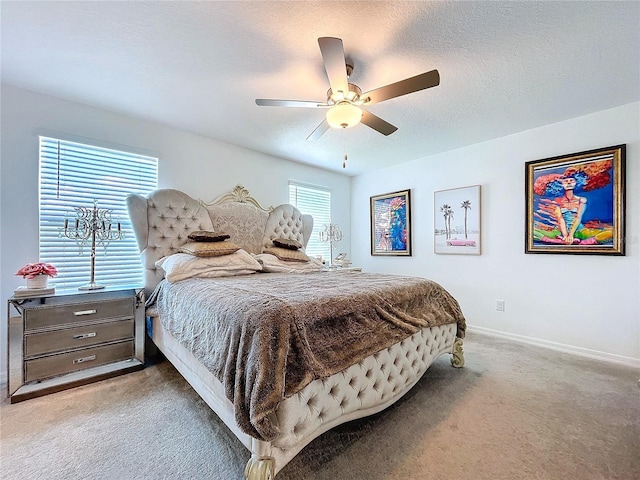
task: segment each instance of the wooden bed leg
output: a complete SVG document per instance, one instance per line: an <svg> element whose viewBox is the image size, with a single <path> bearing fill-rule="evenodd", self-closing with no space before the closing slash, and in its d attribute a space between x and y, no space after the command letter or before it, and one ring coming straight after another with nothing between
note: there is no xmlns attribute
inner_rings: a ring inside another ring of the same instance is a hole
<svg viewBox="0 0 640 480"><path fill-rule="evenodd" d="M262 457L252 456L248 462L245 469L245 478L248 480L274 480L275 461L273 457Z"/></svg>
<svg viewBox="0 0 640 480"><path fill-rule="evenodd" d="M453 347L451 363L453 367L458 368L463 367L465 362L464 357L463 346L463 342L461 338L457 338L454 342Z"/></svg>

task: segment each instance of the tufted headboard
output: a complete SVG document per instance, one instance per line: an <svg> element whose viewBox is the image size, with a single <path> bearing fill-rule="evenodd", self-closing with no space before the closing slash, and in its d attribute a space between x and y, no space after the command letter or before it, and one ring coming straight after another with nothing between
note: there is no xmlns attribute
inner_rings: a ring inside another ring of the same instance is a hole
<svg viewBox="0 0 640 480"><path fill-rule="evenodd" d="M283 204L273 208L264 209L243 186L237 185L232 192L221 196L209 203L196 200L181 191L170 189L159 189L146 196L132 194L127 197L127 205L145 271L145 288L148 296L163 278L163 271L155 266L156 261L163 257L177 252L179 247L188 242L188 235L195 230L209 230L226 232L231 236L230 240L250 253L260 254L264 248L271 246L274 239L281 238L289 238L299 241L306 247L313 228L313 216L301 214L297 208L288 204Z"/></svg>

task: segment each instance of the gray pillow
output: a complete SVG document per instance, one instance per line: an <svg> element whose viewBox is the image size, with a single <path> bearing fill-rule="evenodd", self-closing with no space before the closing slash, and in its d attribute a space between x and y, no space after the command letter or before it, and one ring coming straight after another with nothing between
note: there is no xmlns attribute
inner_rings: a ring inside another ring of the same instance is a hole
<svg viewBox="0 0 640 480"><path fill-rule="evenodd" d="M197 242L218 242L223 241L230 238L230 235L223 232L203 231L195 231L188 234L188 239Z"/></svg>
<svg viewBox="0 0 640 480"><path fill-rule="evenodd" d="M302 244L296 240L285 238L280 238L272 240L274 246L287 249L293 250L297 250L301 248Z"/></svg>

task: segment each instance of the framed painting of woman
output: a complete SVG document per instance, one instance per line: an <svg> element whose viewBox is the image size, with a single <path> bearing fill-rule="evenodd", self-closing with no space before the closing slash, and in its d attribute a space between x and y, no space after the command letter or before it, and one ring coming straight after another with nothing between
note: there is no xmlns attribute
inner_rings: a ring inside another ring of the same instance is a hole
<svg viewBox="0 0 640 480"><path fill-rule="evenodd" d="M371 235L371 255L388 255L411 256L411 228L410 189L396 192L370 197Z"/></svg>
<svg viewBox="0 0 640 480"><path fill-rule="evenodd" d="M625 255L625 144L529 162L525 165L526 214L525 237L525 253L543 253Z"/></svg>

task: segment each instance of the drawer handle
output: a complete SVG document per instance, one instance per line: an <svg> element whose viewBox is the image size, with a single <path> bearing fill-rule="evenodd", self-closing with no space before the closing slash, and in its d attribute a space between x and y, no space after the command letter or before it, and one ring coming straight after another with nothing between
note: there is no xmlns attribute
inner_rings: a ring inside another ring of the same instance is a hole
<svg viewBox="0 0 640 480"><path fill-rule="evenodd" d="M96 333L95 332L91 332L89 333L73 335L73 339L77 340L95 337L96 335Z"/></svg>
<svg viewBox="0 0 640 480"><path fill-rule="evenodd" d="M97 311L94 309L90 309L92 310L85 310L73 312L74 316L78 316L95 314Z"/></svg>
<svg viewBox="0 0 640 480"><path fill-rule="evenodd" d="M96 359L96 355L90 355L90 356L78 358L78 359L73 360L73 364L80 364L88 361L92 361Z"/></svg>

